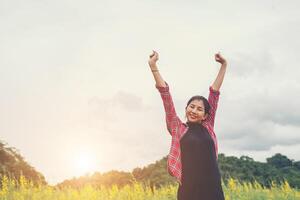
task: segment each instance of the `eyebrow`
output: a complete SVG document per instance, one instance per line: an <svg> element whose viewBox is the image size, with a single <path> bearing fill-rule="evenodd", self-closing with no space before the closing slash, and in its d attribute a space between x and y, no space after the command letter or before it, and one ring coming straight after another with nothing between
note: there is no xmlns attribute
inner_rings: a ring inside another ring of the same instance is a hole
<svg viewBox="0 0 300 200"><path fill-rule="evenodd" d="M196 106L195 104L191 103L191 105ZM198 107L203 109L203 107L199 106Z"/></svg>

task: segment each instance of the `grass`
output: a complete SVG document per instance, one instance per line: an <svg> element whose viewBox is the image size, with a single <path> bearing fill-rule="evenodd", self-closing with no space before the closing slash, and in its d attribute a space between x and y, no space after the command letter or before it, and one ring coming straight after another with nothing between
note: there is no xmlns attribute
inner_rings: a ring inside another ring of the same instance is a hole
<svg viewBox="0 0 300 200"><path fill-rule="evenodd" d="M135 183L131 185L126 185L125 187L119 188L115 185L109 188L102 186L97 188L87 185L80 189L77 189L66 187L59 189L51 186L41 185L35 185L21 176L19 181L9 179L5 176L2 176L1 183L0 200L176 200L177 189L178 185L171 185L152 189L139 183ZM272 183L272 187L268 189L256 182L252 183L245 182L241 183L234 179L230 179L226 186L223 182L222 185L226 200L293 200L300 199L300 191L290 187L288 182L286 181L279 185Z"/></svg>

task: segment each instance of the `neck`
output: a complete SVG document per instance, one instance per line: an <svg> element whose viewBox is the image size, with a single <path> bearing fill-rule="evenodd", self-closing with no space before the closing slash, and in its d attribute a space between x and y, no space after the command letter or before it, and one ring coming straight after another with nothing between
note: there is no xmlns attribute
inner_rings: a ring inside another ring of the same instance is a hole
<svg viewBox="0 0 300 200"><path fill-rule="evenodd" d="M192 121L188 121L185 123L190 124L202 124L202 121L190 122Z"/></svg>

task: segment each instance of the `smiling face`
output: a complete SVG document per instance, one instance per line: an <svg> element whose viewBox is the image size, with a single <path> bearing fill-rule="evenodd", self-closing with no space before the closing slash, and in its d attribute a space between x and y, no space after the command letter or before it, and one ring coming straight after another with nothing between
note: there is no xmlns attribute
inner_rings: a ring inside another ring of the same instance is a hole
<svg viewBox="0 0 300 200"><path fill-rule="evenodd" d="M202 100L198 100L194 99L196 100L191 101L189 105L186 108L186 113L187 121L190 122L195 122L200 123L207 118L207 114L205 113L205 109L204 104Z"/></svg>

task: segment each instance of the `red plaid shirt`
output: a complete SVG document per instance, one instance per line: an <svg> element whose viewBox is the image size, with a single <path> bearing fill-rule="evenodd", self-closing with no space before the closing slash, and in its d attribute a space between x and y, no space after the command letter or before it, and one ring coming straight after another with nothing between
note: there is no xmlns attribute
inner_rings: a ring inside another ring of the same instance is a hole
<svg viewBox="0 0 300 200"><path fill-rule="evenodd" d="M180 120L176 113L171 94L170 94L168 85L166 82L166 87L161 87L155 86L159 91L162 98L165 111L166 115L166 120L167 128L172 137L172 141L171 146L168 157L167 166L168 171L171 176L175 177L181 185L182 175L181 153L180 150L180 140L187 131L188 130L188 126ZM207 129L213 140L215 145L216 159L218 159L218 148L216 136L214 132L214 121L218 103L220 92L215 90L210 86L209 89L209 94L208 101L211 107L208 117L202 122L203 126Z"/></svg>

